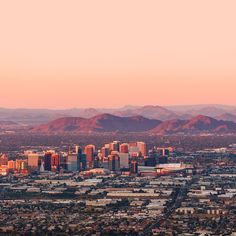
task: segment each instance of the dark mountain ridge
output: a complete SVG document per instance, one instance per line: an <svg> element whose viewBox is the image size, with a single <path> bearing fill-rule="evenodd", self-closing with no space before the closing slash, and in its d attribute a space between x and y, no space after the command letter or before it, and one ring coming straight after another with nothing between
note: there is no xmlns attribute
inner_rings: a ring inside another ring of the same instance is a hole
<svg viewBox="0 0 236 236"><path fill-rule="evenodd" d="M229 121L217 120L213 118L207 116L199 115L188 120L173 119L167 121L163 121L153 119L149 119L142 116L122 117L117 116L105 113L105 114L98 115L88 119L79 117L67 117L54 120L46 124L40 125L32 128L30 131L36 133L44 133L48 134L57 133L77 133L96 132L100 133L107 132L145 132L153 134L176 134L178 133L195 134L207 132L212 133L236 133L236 123Z"/></svg>
<svg viewBox="0 0 236 236"><path fill-rule="evenodd" d="M198 116L191 118L193 119L185 120L175 120L167 121L163 122L152 130L151 129L150 133L161 134L166 134L181 133L190 134L205 133L203 132L210 133L235 133L236 131L236 123L229 121L217 120L208 116L198 115Z"/></svg>
<svg viewBox="0 0 236 236"><path fill-rule="evenodd" d="M143 132L152 129L162 122L161 121L148 119L141 116L126 117L122 117L116 116L109 114L101 114L88 119L77 117L67 117L58 119L53 121L46 124L37 126L30 130L33 132L46 133L64 133L72 132L70 133L85 132Z"/></svg>

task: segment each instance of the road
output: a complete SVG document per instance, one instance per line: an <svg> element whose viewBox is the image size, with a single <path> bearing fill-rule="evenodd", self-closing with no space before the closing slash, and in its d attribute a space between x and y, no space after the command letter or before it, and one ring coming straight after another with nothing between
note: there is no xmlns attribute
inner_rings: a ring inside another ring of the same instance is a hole
<svg viewBox="0 0 236 236"><path fill-rule="evenodd" d="M186 183L186 185L179 187L175 188L172 200L165 213L166 214L164 214L156 220L156 222L149 226L140 234L138 235L145 236L152 235L152 229L159 227L162 223L168 219L175 210L181 206L181 202L186 198L188 191L192 184L197 182L198 181L200 176L198 175L195 175L190 183Z"/></svg>

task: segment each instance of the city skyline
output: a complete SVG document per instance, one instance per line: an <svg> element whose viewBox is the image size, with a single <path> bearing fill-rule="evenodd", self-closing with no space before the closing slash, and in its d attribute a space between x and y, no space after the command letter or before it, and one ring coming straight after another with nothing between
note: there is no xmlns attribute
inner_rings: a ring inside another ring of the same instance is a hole
<svg viewBox="0 0 236 236"><path fill-rule="evenodd" d="M58 109L76 107L120 107L127 104L138 105L159 105L222 104L235 105L236 96L234 92L236 72L235 65L236 53L234 23L236 19L234 12L236 5L235 1L204 1L192 2L184 0L180 1L151 1L147 3L142 1L126 1L112 2L107 0L86 2L78 1L45 1L35 2L24 0L20 2L12 0L0 3L0 17L2 34L0 48L1 107L20 108L51 108Z"/></svg>

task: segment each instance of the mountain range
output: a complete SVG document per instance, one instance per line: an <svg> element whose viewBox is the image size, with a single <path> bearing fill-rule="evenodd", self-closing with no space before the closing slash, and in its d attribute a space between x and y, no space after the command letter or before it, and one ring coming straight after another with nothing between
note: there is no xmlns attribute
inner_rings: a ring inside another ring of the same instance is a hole
<svg viewBox="0 0 236 236"><path fill-rule="evenodd" d="M147 131L152 129L161 123L161 121L152 119L145 118L141 116L126 117L122 117L116 116L109 114L102 114L88 119L77 117L71 117L61 118L48 123L49 124L40 125L35 127L31 130L32 132L47 133L74 133L95 132L142 132Z"/></svg>
<svg viewBox="0 0 236 236"><path fill-rule="evenodd" d="M29 132L38 133L50 134L67 133L71 133L75 134L80 133L90 133L97 132L95 133L116 132L126 133L133 132L143 132L151 134L159 135L172 134L178 134L182 133L187 134L215 133L219 134L232 133L236 133L236 123L229 121L217 120L213 118L207 116L199 115L188 120L183 120L177 119L165 121L160 121L160 120L144 118L143 116L138 116L124 117L116 116L109 114L102 114L88 119L79 117L68 117L57 119L46 124L40 125L32 128Z"/></svg>
<svg viewBox="0 0 236 236"><path fill-rule="evenodd" d="M167 120L175 118L179 117L178 116L174 111L172 111L160 106L142 106L144 107L133 108L114 112L114 115L125 117L135 116L138 115L146 117L150 119Z"/></svg>
<svg viewBox="0 0 236 236"><path fill-rule="evenodd" d="M236 107L231 106L217 105L204 105L182 106L171 106L167 107L148 105L150 106L127 106L120 108L113 109L97 108L76 108L63 110L41 109L12 109L0 108L0 121L12 121L22 125L36 125L46 123L53 120L60 118L67 117L72 117L91 118L98 115L102 114L107 113L117 116L123 117L142 116L146 118L159 120L163 121L177 119L183 120L187 120L198 115L202 115L211 117L220 120L232 121L236 122Z"/></svg>
<svg viewBox="0 0 236 236"><path fill-rule="evenodd" d="M108 132L147 132L153 134L168 134L187 133L194 134L207 132L210 133L235 133L236 113L236 107L220 105L197 105L193 106L173 106L169 107L153 106L127 106L117 109L97 109L93 108L60 110L40 109L10 109L0 108L0 130L28 130L32 132L51 134L52 133L69 133Z"/></svg>
<svg viewBox="0 0 236 236"><path fill-rule="evenodd" d="M227 133L235 133L236 131L236 123L235 123L231 121L227 121L217 120L207 116L199 115L197 116L192 118L188 120L178 120L178 119L166 121L163 122L159 125L150 131L150 133L157 134L178 134L176 133L191 134L212 133L220 134Z"/></svg>

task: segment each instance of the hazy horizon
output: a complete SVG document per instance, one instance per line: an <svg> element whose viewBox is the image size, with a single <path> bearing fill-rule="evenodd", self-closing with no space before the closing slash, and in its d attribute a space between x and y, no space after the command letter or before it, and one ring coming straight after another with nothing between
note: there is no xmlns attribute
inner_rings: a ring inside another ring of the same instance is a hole
<svg viewBox="0 0 236 236"><path fill-rule="evenodd" d="M123 104L125 105L110 107L104 107L106 106L100 107L93 106L89 107L84 106L70 107L61 107L56 108L50 107L38 107L40 108L34 107L6 107L0 106L0 109L16 109L43 110L62 110L81 109L120 109L132 107L136 107L155 106L159 106L165 108L176 108L176 109L180 107L191 107L195 108L200 107L221 107L236 108L236 105L224 104L175 104L167 105L149 104L134 105L130 104Z"/></svg>

